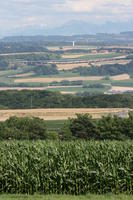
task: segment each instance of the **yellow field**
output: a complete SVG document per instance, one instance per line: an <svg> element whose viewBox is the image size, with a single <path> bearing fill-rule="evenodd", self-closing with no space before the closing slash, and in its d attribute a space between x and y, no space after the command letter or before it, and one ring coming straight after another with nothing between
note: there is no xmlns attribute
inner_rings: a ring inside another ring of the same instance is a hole
<svg viewBox="0 0 133 200"><path fill-rule="evenodd" d="M91 66L87 63L89 62L85 62L83 63L79 63L67 64L69 63L65 64L57 64L57 67L59 71L64 70L71 70L82 66L83 67L89 67Z"/></svg>
<svg viewBox="0 0 133 200"><path fill-rule="evenodd" d="M116 86L112 86L112 87L111 91L118 92L122 92L133 91L133 87L126 87Z"/></svg>
<svg viewBox="0 0 133 200"><path fill-rule="evenodd" d="M65 59L69 59L80 58L82 56L87 56L89 54L65 54L61 57Z"/></svg>
<svg viewBox="0 0 133 200"><path fill-rule="evenodd" d="M108 114L117 115L124 112L124 113L128 113L129 109L114 108L110 109L106 108L98 109L77 109L73 108L75 109L37 109L19 110L0 110L0 121L4 121L8 119L8 118L13 116L22 117L38 117L45 120L65 120L69 118L74 118L76 117L76 113L83 114L87 113L93 116L93 118L100 118L103 116L107 116Z"/></svg>
<svg viewBox="0 0 133 200"><path fill-rule="evenodd" d="M115 81L119 80L117 81L126 80L130 80L130 76L127 74L120 74L122 75L112 76L111 79L113 80L117 80Z"/></svg>
<svg viewBox="0 0 133 200"><path fill-rule="evenodd" d="M85 61L84 63L76 63L70 64L72 63L68 64L69 63L63 64L57 64L57 67L59 71L64 70L70 70L80 67L89 67L92 65L88 64L89 63ZM95 62L95 61L91 62L91 63L94 67L95 66L99 67L103 65L107 65L118 64L124 65L129 63L131 61L129 60L117 60L111 59L113 60L107 60L101 61L103 60Z"/></svg>
<svg viewBox="0 0 133 200"><path fill-rule="evenodd" d="M63 77L59 78L61 77L44 78L33 78L21 79L17 79L13 81L16 83L49 83L53 82L57 81L55 82L60 82L64 80L71 81L76 81L80 80L85 81L93 80L93 81L97 80L101 80L105 77L99 76L91 76L85 77L80 76L76 77L67 77L61 78Z"/></svg>
<svg viewBox="0 0 133 200"><path fill-rule="evenodd" d="M107 65L118 64L124 65L129 63L131 61L129 60L112 60L110 61L106 60L108 61L103 61L95 62L91 63L95 66L101 67L99 66L103 65Z"/></svg>
<svg viewBox="0 0 133 200"><path fill-rule="evenodd" d="M89 56L100 55L111 54L109 52L106 52L102 53L81 53L77 54L79 53L75 54L65 54L61 57L65 59L70 59L79 58L83 56Z"/></svg>

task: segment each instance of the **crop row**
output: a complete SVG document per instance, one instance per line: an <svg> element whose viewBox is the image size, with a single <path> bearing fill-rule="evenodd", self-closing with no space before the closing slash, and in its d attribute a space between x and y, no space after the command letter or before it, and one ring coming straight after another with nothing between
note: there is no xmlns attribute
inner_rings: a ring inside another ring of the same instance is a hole
<svg viewBox="0 0 133 200"><path fill-rule="evenodd" d="M61 142L40 141L36 142L21 142L11 141L9 142L0 142L0 193L26 193L30 194L37 193L49 194L53 193L58 194L76 194L97 193L106 193L110 192L117 193L133 193L133 146L132 142L98 142L88 141L90 142L83 141Z"/></svg>

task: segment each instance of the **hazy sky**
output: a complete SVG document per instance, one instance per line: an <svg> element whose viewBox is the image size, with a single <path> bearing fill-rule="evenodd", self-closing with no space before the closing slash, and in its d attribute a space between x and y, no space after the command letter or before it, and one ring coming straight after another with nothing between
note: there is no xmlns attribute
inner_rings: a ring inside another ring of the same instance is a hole
<svg viewBox="0 0 133 200"><path fill-rule="evenodd" d="M133 20L133 0L0 0L0 27L1 31L4 30L13 29L21 27L39 25L43 27L48 26L57 26L66 22L70 20L81 20L96 23L103 23L107 21L114 21L112 22L121 21L128 21Z"/></svg>

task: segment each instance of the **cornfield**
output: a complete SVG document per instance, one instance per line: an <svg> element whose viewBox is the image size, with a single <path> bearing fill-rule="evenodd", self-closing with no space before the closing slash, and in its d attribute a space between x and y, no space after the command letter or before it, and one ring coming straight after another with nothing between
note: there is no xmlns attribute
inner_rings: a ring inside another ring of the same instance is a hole
<svg viewBox="0 0 133 200"><path fill-rule="evenodd" d="M13 193L18 194L23 193L32 194L36 193L51 194L51 193L58 194L73 194L100 193L100 194L109 192L118 193L133 193L133 146L132 142L100 142L92 141L88 142L84 141L60 142L39 141L37 142L21 142L11 141L9 142L0 142L0 193Z"/></svg>

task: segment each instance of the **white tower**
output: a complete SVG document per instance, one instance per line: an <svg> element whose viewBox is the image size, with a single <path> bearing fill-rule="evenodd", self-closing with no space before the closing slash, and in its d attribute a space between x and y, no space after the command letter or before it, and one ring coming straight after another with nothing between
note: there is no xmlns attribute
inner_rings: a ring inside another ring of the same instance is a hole
<svg viewBox="0 0 133 200"><path fill-rule="evenodd" d="M75 47L75 41L73 41L73 47Z"/></svg>

